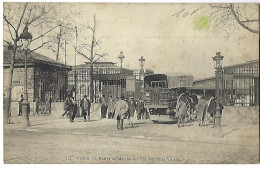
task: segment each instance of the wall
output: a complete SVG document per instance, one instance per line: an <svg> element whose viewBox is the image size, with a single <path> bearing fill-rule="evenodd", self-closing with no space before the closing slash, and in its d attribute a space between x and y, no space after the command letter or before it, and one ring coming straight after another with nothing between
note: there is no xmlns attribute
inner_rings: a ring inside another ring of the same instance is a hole
<svg viewBox="0 0 260 169"><path fill-rule="evenodd" d="M22 94L24 94L25 77L25 73L24 68L16 68L14 69L13 80L12 97L12 101L16 102L20 100L21 93ZM34 69L33 67L29 67L27 71L28 78L27 79L28 91L27 89L28 95L28 101L32 101L33 97L33 93L34 83L33 78L34 80ZM9 72L9 68L4 68L3 73L3 79L4 77L3 85L3 89L5 93L7 92L8 84Z"/></svg>
<svg viewBox="0 0 260 169"><path fill-rule="evenodd" d="M222 119L222 123L231 123L244 124L248 124L252 125L255 124L259 124L259 107L251 107L233 106L225 106L223 112Z"/></svg>

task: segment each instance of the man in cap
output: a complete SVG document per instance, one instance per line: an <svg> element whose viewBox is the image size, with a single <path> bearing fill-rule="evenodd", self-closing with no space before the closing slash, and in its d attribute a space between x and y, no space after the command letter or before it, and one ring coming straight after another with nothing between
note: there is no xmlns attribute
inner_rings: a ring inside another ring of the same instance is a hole
<svg viewBox="0 0 260 169"><path fill-rule="evenodd" d="M87 99L87 95L84 95L82 100L80 102L80 106L82 110L83 118L84 116L84 122L86 122L86 114L88 118L88 121L90 121L90 110L91 104L88 98Z"/></svg>
<svg viewBox="0 0 260 169"><path fill-rule="evenodd" d="M124 120L127 114L128 108L128 104L124 101L124 97L122 96L121 95L119 102L118 100L115 106L115 115L117 119L117 128L123 130L123 126Z"/></svg>

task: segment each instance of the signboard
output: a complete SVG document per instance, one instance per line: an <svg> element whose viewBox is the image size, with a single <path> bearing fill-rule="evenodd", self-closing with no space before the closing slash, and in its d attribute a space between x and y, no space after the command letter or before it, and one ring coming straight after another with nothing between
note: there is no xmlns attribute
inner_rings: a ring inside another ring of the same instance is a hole
<svg viewBox="0 0 260 169"><path fill-rule="evenodd" d="M133 76L128 76L126 79L126 88L127 92L135 92L135 77Z"/></svg>

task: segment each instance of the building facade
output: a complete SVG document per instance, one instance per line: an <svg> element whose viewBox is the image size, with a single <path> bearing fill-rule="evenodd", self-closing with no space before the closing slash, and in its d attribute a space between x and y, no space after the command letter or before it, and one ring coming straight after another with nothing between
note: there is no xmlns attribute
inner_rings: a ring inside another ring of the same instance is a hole
<svg viewBox="0 0 260 169"><path fill-rule="evenodd" d="M96 62L93 66L93 70L94 78L93 76L94 94L94 102L99 102L99 98L103 95L107 96L105 97L111 96L114 98L122 96L129 97L136 97L137 92L139 87L139 84L133 73L134 71L129 69L123 68L117 66L112 62ZM72 69L69 73L69 77L68 81L69 85L69 89L73 91L74 97L78 100L84 96L82 95L90 95L90 63L88 62L84 64L78 65Z"/></svg>
<svg viewBox="0 0 260 169"><path fill-rule="evenodd" d="M32 105L39 98L40 103L44 104L49 96L55 102L60 101L64 101L66 97L67 89L68 73L71 69L71 67L60 63L47 57L37 53L33 52L27 55L27 84L28 100ZM17 51L14 68L12 84L12 102L18 102L20 99L20 95L24 94L25 80L25 71L24 58L25 52L21 51ZM10 69L10 58L13 52L4 47L4 53L3 76L5 80L3 82L3 86L4 92L7 92L8 87L8 81Z"/></svg>
<svg viewBox="0 0 260 169"><path fill-rule="evenodd" d="M259 60L250 61L240 64L232 65L223 67L219 85L220 87L220 97L222 97L222 101L224 105L247 106L259 106ZM193 82L192 90L197 93L200 94L204 93L205 94L215 95L215 83L216 85L215 76L210 78L197 80Z"/></svg>

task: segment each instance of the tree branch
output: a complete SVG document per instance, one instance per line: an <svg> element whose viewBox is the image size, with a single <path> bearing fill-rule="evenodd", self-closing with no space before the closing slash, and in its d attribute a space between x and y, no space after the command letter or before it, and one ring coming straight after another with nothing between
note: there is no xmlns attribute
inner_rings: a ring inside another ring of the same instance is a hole
<svg viewBox="0 0 260 169"><path fill-rule="evenodd" d="M8 23L7 24L11 26L15 32L17 32L14 26L10 23L5 15L3 15L4 20Z"/></svg>
<svg viewBox="0 0 260 169"><path fill-rule="evenodd" d="M18 26L17 27L17 32L19 30L22 20L24 17L24 16L28 3L25 3L22 15L21 15Z"/></svg>
<svg viewBox="0 0 260 169"><path fill-rule="evenodd" d="M53 27L47 31L36 38L31 41L34 41L42 37L43 37L54 29L58 27L60 25L55 25L57 26Z"/></svg>
<svg viewBox="0 0 260 169"><path fill-rule="evenodd" d="M247 30L253 33L258 34L259 34L259 31L255 30L254 30L243 24L243 22L241 22L235 11L233 7L233 4L230 4L230 8L232 13L234 16L236 20L239 24L240 25Z"/></svg>
<svg viewBox="0 0 260 169"><path fill-rule="evenodd" d="M91 62L91 59L86 55L76 49L75 46L73 46L76 52L81 55L85 57L86 58Z"/></svg>

